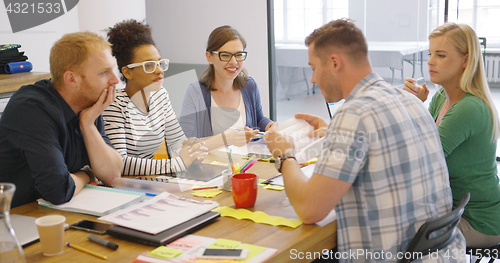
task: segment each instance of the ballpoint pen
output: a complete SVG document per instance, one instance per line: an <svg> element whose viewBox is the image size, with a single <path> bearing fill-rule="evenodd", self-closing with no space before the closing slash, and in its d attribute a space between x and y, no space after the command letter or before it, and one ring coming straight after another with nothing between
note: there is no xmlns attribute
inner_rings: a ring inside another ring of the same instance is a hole
<svg viewBox="0 0 500 263"><path fill-rule="evenodd" d="M264 138L265 134L265 132L260 132L260 130L257 134L252 137L250 141L253 142L261 139ZM248 132L252 130L248 130L237 128L230 128L237 131L239 131Z"/></svg>
<svg viewBox="0 0 500 263"><path fill-rule="evenodd" d="M204 187L194 188L191 190L195 191L200 190L215 189L219 187L217 186L206 186L208 187Z"/></svg>

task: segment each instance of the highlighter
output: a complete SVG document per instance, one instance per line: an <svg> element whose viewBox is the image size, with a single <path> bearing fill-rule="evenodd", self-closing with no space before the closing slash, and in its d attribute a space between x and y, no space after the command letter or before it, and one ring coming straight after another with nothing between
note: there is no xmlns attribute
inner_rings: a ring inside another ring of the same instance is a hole
<svg viewBox="0 0 500 263"><path fill-rule="evenodd" d="M108 240L98 237L94 235L89 234L88 237L89 240L93 242L107 247L111 249L116 250L118 249L118 244L116 244Z"/></svg>

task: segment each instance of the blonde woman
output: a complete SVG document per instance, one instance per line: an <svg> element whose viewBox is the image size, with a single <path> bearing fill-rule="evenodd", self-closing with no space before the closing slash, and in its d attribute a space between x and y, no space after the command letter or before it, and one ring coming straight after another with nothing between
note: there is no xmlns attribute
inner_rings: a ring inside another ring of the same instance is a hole
<svg viewBox="0 0 500 263"><path fill-rule="evenodd" d="M459 227L466 239L468 247L490 247L500 243L500 225L497 221L500 217L500 190L499 179L497 175L496 148L499 131L498 113L493 103L485 75L482 57L478 38L472 28L465 24L446 23L433 31L429 37L429 55L428 66L431 81L442 86L432 99L429 110L434 119L439 132L449 172L454 204L455 206L464 192L471 192L471 198L462 217ZM427 100L428 90L424 83L421 87L416 85L414 79L407 79L404 89L416 95L423 101Z"/></svg>

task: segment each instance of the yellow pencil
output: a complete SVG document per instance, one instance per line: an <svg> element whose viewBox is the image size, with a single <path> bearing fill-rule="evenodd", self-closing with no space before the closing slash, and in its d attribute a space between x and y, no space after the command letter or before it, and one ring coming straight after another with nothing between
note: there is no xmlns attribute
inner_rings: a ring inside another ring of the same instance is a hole
<svg viewBox="0 0 500 263"><path fill-rule="evenodd" d="M68 241L67 246L81 251L92 255L102 259L107 259L107 256L100 254L96 252L94 252L85 248L72 244L71 245Z"/></svg>

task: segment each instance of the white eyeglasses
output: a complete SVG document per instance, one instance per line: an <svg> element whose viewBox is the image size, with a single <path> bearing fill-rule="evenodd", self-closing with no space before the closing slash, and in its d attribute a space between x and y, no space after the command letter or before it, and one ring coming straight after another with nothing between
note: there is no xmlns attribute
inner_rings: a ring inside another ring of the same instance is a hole
<svg viewBox="0 0 500 263"><path fill-rule="evenodd" d="M148 73L153 73L156 69L158 67L163 71L164 71L168 70L169 64L169 60L167 59L162 59L158 61L146 61L139 63L135 63L127 65L127 67L131 69L142 65L145 72Z"/></svg>

